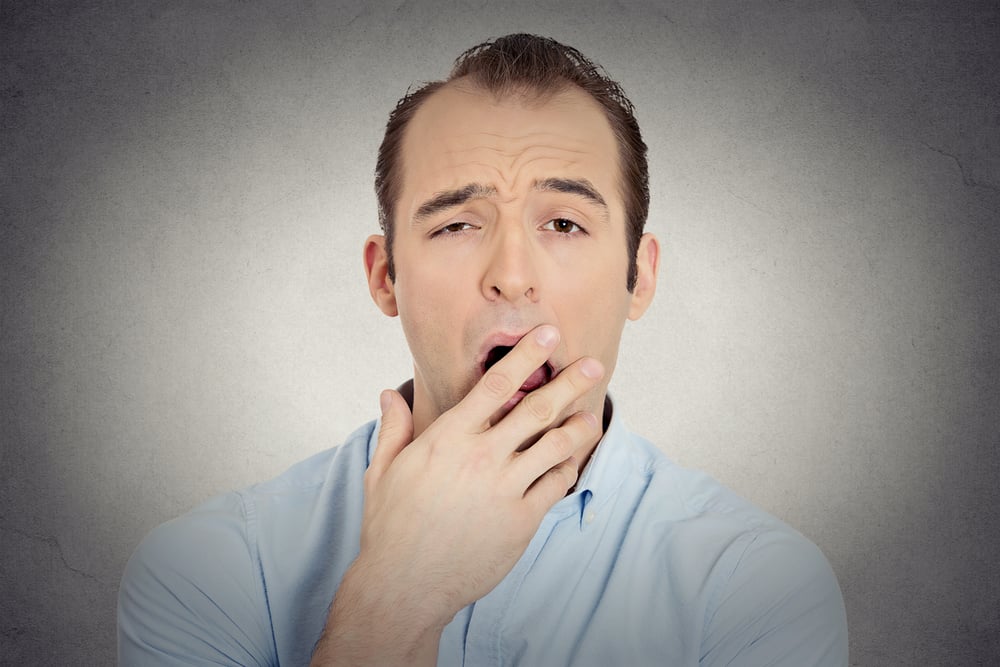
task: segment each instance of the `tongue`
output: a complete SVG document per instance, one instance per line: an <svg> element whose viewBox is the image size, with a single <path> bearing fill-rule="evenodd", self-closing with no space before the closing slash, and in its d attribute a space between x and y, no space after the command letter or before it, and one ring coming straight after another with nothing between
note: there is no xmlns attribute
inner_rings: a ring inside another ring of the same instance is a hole
<svg viewBox="0 0 1000 667"><path fill-rule="evenodd" d="M524 382L519 389L524 392L531 392L548 382L550 378L549 370L547 365L543 365L534 371Z"/></svg>

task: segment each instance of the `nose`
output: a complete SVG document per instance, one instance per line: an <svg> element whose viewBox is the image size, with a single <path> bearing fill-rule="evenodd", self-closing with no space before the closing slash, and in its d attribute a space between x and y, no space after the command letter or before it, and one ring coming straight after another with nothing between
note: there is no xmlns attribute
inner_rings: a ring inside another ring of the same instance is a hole
<svg viewBox="0 0 1000 667"><path fill-rule="evenodd" d="M488 254L482 285L483 294L488 301L504 300L514 304L525 302L535 302L539 299L536 253L528 234L521 225L511 224L499 229L487 250Z"/></svg>

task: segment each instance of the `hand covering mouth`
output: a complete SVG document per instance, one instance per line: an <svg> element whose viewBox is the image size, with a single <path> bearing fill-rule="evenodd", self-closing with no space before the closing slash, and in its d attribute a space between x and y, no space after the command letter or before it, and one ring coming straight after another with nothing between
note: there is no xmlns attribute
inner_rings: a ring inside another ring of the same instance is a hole
<svg viewBox="0 0 1000 667"><path fill-rule="evenodd" d="M535 390L547 383L552 379L552 367L547 363L541 366L531 373L518 390L527 393ZM496 346L488 352L484 365L484 373L514 348L511 346Z"/></svg>

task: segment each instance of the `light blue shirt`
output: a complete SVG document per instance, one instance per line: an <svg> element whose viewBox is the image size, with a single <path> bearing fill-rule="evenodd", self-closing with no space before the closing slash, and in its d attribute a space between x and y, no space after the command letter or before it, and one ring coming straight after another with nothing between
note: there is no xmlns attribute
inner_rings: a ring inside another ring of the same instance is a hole
<svg viewBox="0 0 1000 667"><path fill-rule="evenodd" d="M551 508L519 562L491 593L458 613L441 635L439 665L638 665L843 666L848 665L846 616L837 580L822 553L798 532L730 492L708 476L675 466L654 445L630 433L614 416L575 490ZM376 443L378 421L359 428L343 445L305 460L271 481L212 499L184 516L159 526L143 540L126 567L119 594L119 658L122 665L307 665L342 576L358 554L363 503L362 478Z"/></svg>

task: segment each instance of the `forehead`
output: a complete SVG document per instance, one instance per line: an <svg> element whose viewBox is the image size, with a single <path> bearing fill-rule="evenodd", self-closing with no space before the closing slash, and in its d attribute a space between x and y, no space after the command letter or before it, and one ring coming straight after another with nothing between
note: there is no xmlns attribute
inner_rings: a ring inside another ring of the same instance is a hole
<svg viewBox="0 0 1000 667"><path fill-rule="evenodd" d="M399 214L410 217L422 200L435 193L475 183L494 187L501 199L516 197L528 190L538 181L556 177L586 179L596 186L613 210L620 205L618 151L614 134L603 110L587 93L572 85L543 97L513 93L500 97L460 81L450 83L430 96L415 113L404 135L402 157L402 188Z"/></svg>

